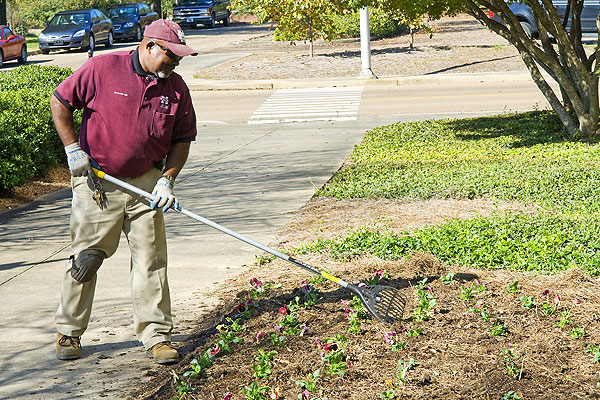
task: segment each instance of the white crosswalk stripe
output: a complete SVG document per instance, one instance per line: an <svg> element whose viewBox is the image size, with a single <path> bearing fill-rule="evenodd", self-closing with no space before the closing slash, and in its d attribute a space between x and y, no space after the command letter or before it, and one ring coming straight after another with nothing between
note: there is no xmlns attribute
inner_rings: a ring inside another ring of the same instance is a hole
<svg viewBox="0 0 600 400"><path fill-rule="evenodd" d="M343 87L296 89L279 89L268 98L253 114L249 120L248 124L260 124L321 121L341 121L356 120L363 88L364 87Z"/></svg>

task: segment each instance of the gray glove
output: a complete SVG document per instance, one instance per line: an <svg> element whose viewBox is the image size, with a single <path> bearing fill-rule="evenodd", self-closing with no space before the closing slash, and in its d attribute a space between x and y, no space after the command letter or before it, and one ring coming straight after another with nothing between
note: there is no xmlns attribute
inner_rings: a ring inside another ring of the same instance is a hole
<svg viewBox="0 0 600 400"><path fill-rule="evenodd" d="M83 176L87 176L89 172L93 173L88 154L82 150L77 142L76 142L69 145L65 146L65 151L67 155L67 159L69 168L72 176L77 177Z"/></svg>
<svg viewBox="0 0 600 400"><path fill-rule="evenodd" d="M178 208L179 204L173 192L173 181L165 175L160 177L155 186L152 193L155 196L153 201L150 204L150 208L154 209L161 206L165 213L173 204L174 208Z"/></svg>

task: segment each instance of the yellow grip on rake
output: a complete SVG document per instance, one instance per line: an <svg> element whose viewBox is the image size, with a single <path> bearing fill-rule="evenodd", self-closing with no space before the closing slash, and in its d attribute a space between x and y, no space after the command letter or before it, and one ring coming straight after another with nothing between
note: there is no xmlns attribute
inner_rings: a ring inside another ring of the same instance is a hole
<svg viewBox="0 0 600 400"><path fill-rule="evenodd" d="M93 167L92 168L93 170L96 175L97 176L101 179L104 179L105 175L106 174L102 171Z"/></svg>
<svg viewBox="0 0 600 400"><path fill-rule="evenodd" d="M334 282L339 284L340 283L340 279L332 275L327 273L328 272L321 272L321 275L326 278Z"/></svg>

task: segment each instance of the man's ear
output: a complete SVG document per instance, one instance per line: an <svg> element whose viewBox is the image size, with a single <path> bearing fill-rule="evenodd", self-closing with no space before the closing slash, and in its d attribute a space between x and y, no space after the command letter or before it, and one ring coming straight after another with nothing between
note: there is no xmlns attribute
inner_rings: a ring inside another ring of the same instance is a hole
<svg viewBox="0 0 600 400"><path fill-rule="evenodd" d="M152 48L154 45L154 43L146 39L144 39L142 43L143 48L149 52Z"/></svg>

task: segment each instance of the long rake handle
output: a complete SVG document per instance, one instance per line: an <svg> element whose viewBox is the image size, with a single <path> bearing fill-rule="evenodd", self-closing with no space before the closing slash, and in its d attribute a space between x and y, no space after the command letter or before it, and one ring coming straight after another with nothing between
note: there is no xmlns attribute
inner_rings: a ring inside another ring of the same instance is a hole
<svg viewBox="0 0 600 400"><path fill-rule="evenodd" d="M346 289L349 284L341 279L325 272L320 271L301 261L287 255L234 231L206 218L180 207L176 208L173 209L204 224L231 236L248 244L264 251L284 260L294 264L312 273L323 277L338 284ZM141 196L149 200L154 201L155 196L137 187L112 176L98 169L92 168L98 177Z"/></svg>

